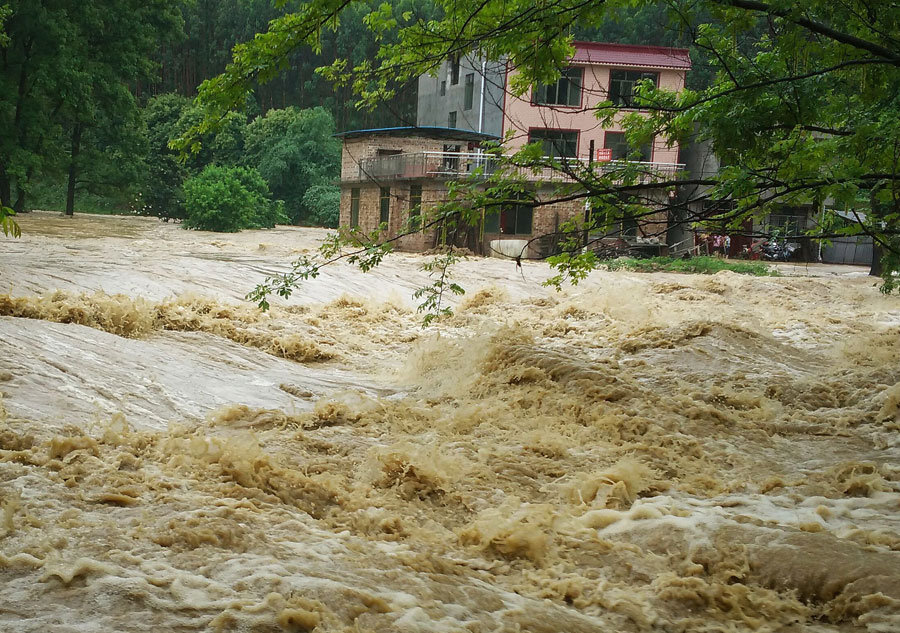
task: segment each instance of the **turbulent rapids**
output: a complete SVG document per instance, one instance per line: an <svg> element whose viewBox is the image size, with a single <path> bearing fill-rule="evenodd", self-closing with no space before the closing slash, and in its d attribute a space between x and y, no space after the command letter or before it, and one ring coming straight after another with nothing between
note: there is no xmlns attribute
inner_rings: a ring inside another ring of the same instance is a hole
<svg viewBox="0 0 900 633"><path fill-rule="evenodd" d="M813 268L776 278L595 272L583 284L556 294L540 285L551 273L544 264L467 259L454 273L468 291L451 316L424 331L409 294L424 281L423 256L396 254L367 276L340 264L265 314L240 300L269 271L280 270L324 235L308 228L246 233L222 238L144 219L33 215L22 218L23 239L2 243L0 314L0 631L101 632L115 631L358 632L869 631L900 631L900 300L881 296L870 278Z"/></svg>

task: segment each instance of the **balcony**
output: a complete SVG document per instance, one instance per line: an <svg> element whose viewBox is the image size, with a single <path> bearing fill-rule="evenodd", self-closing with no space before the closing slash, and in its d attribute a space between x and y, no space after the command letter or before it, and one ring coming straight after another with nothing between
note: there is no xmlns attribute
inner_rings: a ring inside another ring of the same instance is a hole
<svg viewBox="0 0 900 633"><path fill-rule="evenodd" d="M360 160L355 181L373 180L379 181L423 179L461 179L471 177L487 178L494 174L501 163L497 157L479 153L425 151L373 157ZM564 159L570 170L562 170L549 167L516 167L511 174L533 182L576 182L571 173L582 173L589 168L599 174L606 174L625 167L636 167L642 172L642 182L649 182L660 179L670 179L684 168L683 164L673 163L616 161L588 163L586 158Z"/></svg>

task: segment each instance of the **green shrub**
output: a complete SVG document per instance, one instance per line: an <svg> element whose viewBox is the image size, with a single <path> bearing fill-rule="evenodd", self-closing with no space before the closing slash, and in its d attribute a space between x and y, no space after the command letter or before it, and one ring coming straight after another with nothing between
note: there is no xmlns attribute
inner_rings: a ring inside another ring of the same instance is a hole
<svg viewBox="0 0 900 633"><path fill-rule="evenodd" d="M190 99L171 93L157 96L150 100L142 113L146 124L149 147L145 179L143 183L140 201L135 201L134 210L141 215L152 215L164 218L185 219L183 184L190 171L186 165L179 162L177 152L168 147L168 142L184 130L178 127L179 120L190 107Z"/></svg>
<svg viewBox="0 0 900 633"><path fill-rule="evenodd" d="M322 107L308 109L288 108L281 110L270 110L263 116L256 118L246 127L243 164L258 169L268 184L274 196L287 201L287 211L292 223L317 223L310 217L311 211L305 205L305 195L310 188L333 181L340 175L341 142L334 137L335 125L332 115Z"/></svg>
<svg viewBox="0 0 900 633"><path fill-rule="evenodd" d="M638 272L657 272L661 271L700 274L713 274L722 270L728 270L732 272L754 276L778 276L778 272L766 263L757 261L744 261L738 262L711 256L698 256L685 259L670 257L656 257L643 259L631 258L620 258L603 262L601 267L611 270L623 269Z"/></svg>
<svg viewBox="0 0 900 633"><path fill-rule="evenodd" d="M185 228L224 232L235 232L249 228L272 228L275 224L287 222L281 201L271 201L267 184L255 169L209 165L198 175L187 180L184 185L186 217L184 224Z"/></svg>
<svg viewBox="0 0 900 633"><path fill-rule="evenodd" d="M339 223L340 207L340 187L333 185L314 185L307 190L303 197L303 205L308 211L307 221L310 225L337 228Z"/></svg>

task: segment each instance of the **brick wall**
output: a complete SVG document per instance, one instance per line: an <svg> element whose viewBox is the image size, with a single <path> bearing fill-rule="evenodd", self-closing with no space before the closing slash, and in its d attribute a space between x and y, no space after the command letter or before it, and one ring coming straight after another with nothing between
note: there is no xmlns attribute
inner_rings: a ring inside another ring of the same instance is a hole
<svg viewBox="0 0 900 633"><path fill-rule="evenodd" d="M399 151L403 153L414 153L430 151L442 152L445 145L462 145L465 151L466 142L420 137L389 137L382 135L369 135L344 140L342 154L340 214L340 226L349 226L351 217L351 190L357 187L360 191L359 228L366 232L374 230L380 223L381 187L390 188L388 235L392 238L400 233L409 216L409 196L411 183L422 185L422 212L428 215L428 209L445 200L447 194L445 182L438 180L426 179L377 181L366 177L360 180L359 162L364 159L376 157L380 151ZM394 247L400 250L415 251L427 250L435 245L435 229L428 229L398 239Z"/></svg>
<svg viewBox="0 0 900 633"><path fill-rule="evenodd" d="M450 141L416 136L408 137L394 137L373 134L344 140L342 151L341 181L359 181L359 161L377 156L379 151L411 153L427 151L443 151L444 144L461 145L465 148L467 142L457 141Z"/></svg>
<svg viewBox="0 0 900 633"><path fill-rule="evenodd" d="M583 219L585 211L585 199L563 201L535 207L532 222L532 233L528 235L506 235L495 233L485 233L483 237L483 247L489 253L489 242L499 239L518 240L528 240L557 232L562 224L574 219ZM667 225L667 214L665 210L661 210L638 220L637 235L641 237L657 237L664 242ZM525 253L526 257L536 258L542 255L542 245L540 239L534 239ZM552 198L554 194L552 189L548 188L538 192L538 199L548 200Z"/></svg>
<svg viewBox="0 0 900 633"><path fill-rule="evenodd" d="M343 145L340 220L341 226L350 226L351 189L358 188L360 193L359 228L367 233L373 230L380 224L381 187L390 189L388 236L393 237L402 232L409 215L409 196L411 183L422 185L422 212L427 216L428 210L447 198L446 181L428 178L376 181L372 179L359 179L359 160L377 156L379 150L398 151L409 153L428 151L442 151L445 144L464 143L419 137L388 137L381 135L370 135L363 137L345 140ZM555 232L563 222L584 216L584 200L572 200L535 207L531 235L504 235L475 233L475 239L481 239L482 252L489 252L488 245L492 239L528 239ZM438 228L430 228L397 239L395 246L398 250L417 251L426 250L436 245ZM666 229L666 213L661 212L638 222L638 236L660 235ZM550 199L555 191L548 185L537 192L539 199ZM529 249L528 257L538 257L541 253L541 244L536 240Z"/></svg>
<svg viewBox="0 0 900 633"><path fill-rule="evenodd" d="M443 182L418 179L411 181L395 181L382 183L390 189L388 237L393 237L402 232L409 217L410 204L409 200L410 184L422 184L422 200L420 213L427 217L430 209L446 200L447 193ZM340 222L341 226L350 226L351 189L358 188L360 192L359 227L363 232L369 232L377 228L380 222L381 198L382 185L371 182L341 184ZM436 228L428 228L399 238L395 243L396 250L413 251L429 250L435 243Z"/></svg>

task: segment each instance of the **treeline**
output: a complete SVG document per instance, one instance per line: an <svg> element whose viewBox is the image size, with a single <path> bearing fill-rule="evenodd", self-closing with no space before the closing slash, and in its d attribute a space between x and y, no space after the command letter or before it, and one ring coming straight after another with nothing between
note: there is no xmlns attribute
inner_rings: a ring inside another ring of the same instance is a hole
<svg viewBox="0 0 900 633"><path fill-rule="evenodd" d="M340 59L347 59L351 66L375 58L380 44L364 22L365 17L380 6L381 1L370 0L349 5L342 13L338 30L324 29L320 55L308 49L294 53L286 59L284 71L270 82L257 86L252 97L258 111L294 106L302 108L321 106L332 112L338 130L394 125L399 121L414 125L416 93L414 85L401 89L396 99L372 111L356 109L350 86L336 87L316 73L316 69ZM179 8L184 25L182 38L161 46L153 57L160 71L153 80L137 83L136 92L144 98L163 93L175 92L187 96L193 96L201 82L220 73L231 59L231 50L236 43L247 41L266 29L269 21L283 13L272 0L192 0L179 3ZM395 18L421 19L426 21L436 17L437 10L431 0L400 0L391 3Z"/></svg>
<svg viewBox="0 0 900 633"><path fill-rule="evenodd" d="M114 191L137 176L133 156L141 155L143 142L139 105L130 86L154 72L150 59L160 43L176 38L182 26L181 16L175 3L128 0L19 0L8 2L10 13L4 25L6 41L0 50L0 203L21 212L29 207L29 196L37 182L55 179L65 182L69 207L79 186L105 192Z"/></svg>
<svg viewBox="0 0 900 633"><path fill-rule="evenodd" d="M185 217L184 184L210 165L256 169L274 198L286 201L284 211L291 222L323 222L322 207L335 198L339 151L332 135L335 130L415 121L415 88L399 92L398 98L372 111L356 110L349 87L333 87L314 72L316 68L343 57L354 63L374 57L379 45L362 20L376 5L357 4L342 17L340 28L324 35L321 55L308 50L291 55L281 76L253 91L242 113L232 115L216 138L205 139L202 151L181 164L166 145L201 116L189 101L202 81L221 72L230 58L232 47L263 29L279 10L266 0L0 0L6 16L0 40L0 204L20 212L35 208L106 210L125 210L130 207L168 217ZM394 9L427 19L433 10L430 0L403 0Z"/></svg>

